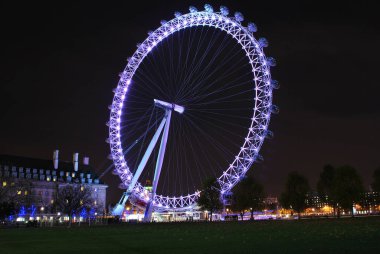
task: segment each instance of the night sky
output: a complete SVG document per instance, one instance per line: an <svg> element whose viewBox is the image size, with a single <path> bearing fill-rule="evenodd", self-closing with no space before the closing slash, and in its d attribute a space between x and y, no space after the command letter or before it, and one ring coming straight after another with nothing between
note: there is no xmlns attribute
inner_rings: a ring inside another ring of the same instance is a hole
<svg viewBox="0 0 380 254"><path fill-rule="evenodd" d="M265 142L261 153L266 161L253 167L250 172L263 183L268 194L278 195L283 187L286 175L291 171L296 170L307 176L313 188L323 165L329 163L335 165L350 164L358 169L367 188L372 180L372 173L380 164L380 84L378 80L380 52L380 28L377 9L364 1L347 1L339 5L332 5L332 1L314 1L308 4L289 1L216 1L210 2L216 10L221 3L229 7L231 11L241 11L247 20L255 22L259 26L258 37L266 37L270 44L265 53L276 58L278 65L272 72L273 78L280 81L282 88L274 93L274 103L280 107L280 114L272 118L270 126L276 137ZM161 19L172 19L174 11L187 12L189 4L202 9L204 1L158 1L151 3L136 0L133 7L126 0L121 3L70 3L66 2L45 4L33 2L26 4L8 1L0 4L2 27L1 31L0 120L0 153L50 159L54 149L60 149L60 160L71 160L71 153L76 152L90 157L90 161L100 172L111 163L105 158L109 153L109 146L104 142L108 135L107 123L109 115L108 105L112 102L113 95L112 90L117 84L118 74L125 67L127 58L133 54L137 43L146 39L147 31L158 28ZM117 200L121 191L117 189L120 179L110 174L103 179L110 187L110 201Z"/></svg>

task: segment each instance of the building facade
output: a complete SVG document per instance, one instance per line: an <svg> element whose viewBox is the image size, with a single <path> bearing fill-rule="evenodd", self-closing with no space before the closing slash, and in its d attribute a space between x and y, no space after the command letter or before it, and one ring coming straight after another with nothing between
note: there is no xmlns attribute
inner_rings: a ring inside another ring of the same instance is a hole
<svg viewBox="0 0 380 254"><path fill-rule="evenodd" d="M78 158L78 154L74 154L72 162L58 160L58 151L54 151L54 155L52 160L48 160L31 158L8 155L0 155L0 187L4 188L8 185L14 186L15 190L14 196L10 200L16 202L19 210L24 209L24 214L48 214L57 213L53 209L57 196L59 190L67 185L87 187L90 190L93 210L99 215L105 214L106 202L106 190L108 186L100 181L92 168L89 164L89 158L83 157L83 163L79 163Z"/></svg>

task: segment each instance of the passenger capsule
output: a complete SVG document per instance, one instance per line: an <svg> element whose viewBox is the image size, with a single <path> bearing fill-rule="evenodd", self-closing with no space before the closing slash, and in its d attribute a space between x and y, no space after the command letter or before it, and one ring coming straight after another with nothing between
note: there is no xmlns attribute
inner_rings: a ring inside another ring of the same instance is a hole
<svg viewBox="0 0 380 254"><path fill-rule="evenodd" d="M275 105L271 105L271 113L276 114L280 113L279 112L279 107Z"/></svg>
<svg viewBox="0 0 380 254"><path fill-rule="evenodd" d="M174 13L174 15L177 19L178 18L183 15L182 14L182 13L177 11L177 12Z"/></svg>
<svg viewBox="0 0 380 254"><path fill-rule="evenodd" d="M225 6L220 6L220 11L223 16L228 16L229 14L229 9Z"/></svg>
<svg viewBox="0 0 380 254"><path fill-rule="evenodd" d="M258 29L255 23L252 22L248 23L248 24L247 28L249 32L253 33L257 32Z"/></svg>
<svg viewBox="0 0 380 254"><path fill-rule="evenodd" d="M234 17L235 15L235 20L239 22L240 22L244 21L244 17L242 13L240 12L235 12Z"/></svg>
<svg viewBox="0 0 380 254"><path fill-rule="evenodd" d="M190 13L194 13L198 11L196 7L192 6L190 6L189 9Z"/></svg>
<svg viewBox="0 0 380 254"><path fill-rule="evenodd" d="M268 47L269 44L266 38L259 38L258 42L260 47L262 48L267 47Z"/></svg>
<svg viewBox="0 0 380 254"><path fill-rule="evenodd" d="M278 81L276 80L271 80L271 82L270 83L272 88L275 89L279 89L280 87L280 85Z"/></svg>
<svg viewBox="0 0 380 254"><path fill-rule="evenodd" d="M276 58L271 57L267 57L267 62L269 66L273 67L277 65L277 63L275 59Z"/></svg>
<svg viewBox="0 0 380 254"><path fill-rule="evenodd" d="M211 13L213 13L213 7L209 4L205 4L204 7L206 12Z"/></svg>

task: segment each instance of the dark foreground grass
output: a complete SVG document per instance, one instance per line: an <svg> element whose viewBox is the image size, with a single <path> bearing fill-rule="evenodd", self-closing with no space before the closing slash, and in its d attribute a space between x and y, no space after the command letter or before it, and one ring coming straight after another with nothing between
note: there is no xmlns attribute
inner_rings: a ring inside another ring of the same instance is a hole
<svg viewBox="0 0 380 254"><path fill-rule="evenodd" d="M0 254L36 253L40 254L49 253L61 253L70 254L74 253L91 254L100 253L104 254L115 253L306 253L380 253L380 217L368 218L322 219L295 221L264 221L242 222L194 223L146 224L94 227L66 228L34 228L0 229Z"/></svg>

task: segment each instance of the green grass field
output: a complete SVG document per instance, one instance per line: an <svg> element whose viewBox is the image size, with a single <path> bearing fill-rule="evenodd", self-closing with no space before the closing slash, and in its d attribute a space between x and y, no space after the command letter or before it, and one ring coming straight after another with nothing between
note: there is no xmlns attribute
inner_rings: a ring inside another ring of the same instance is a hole
<svg viewBox="0 0 380 254"><path fill-rule="evenodd" d="M28 228L0 229L0 254L35 253L41 254L46 253L64 253L68 254L77 253L88 254L107 253L306 253L380 253L380 217L367 218L321 219L294 221L264 221L242 222L190 223L133 224L91 227L85 226L70 228Z"/></svg>

